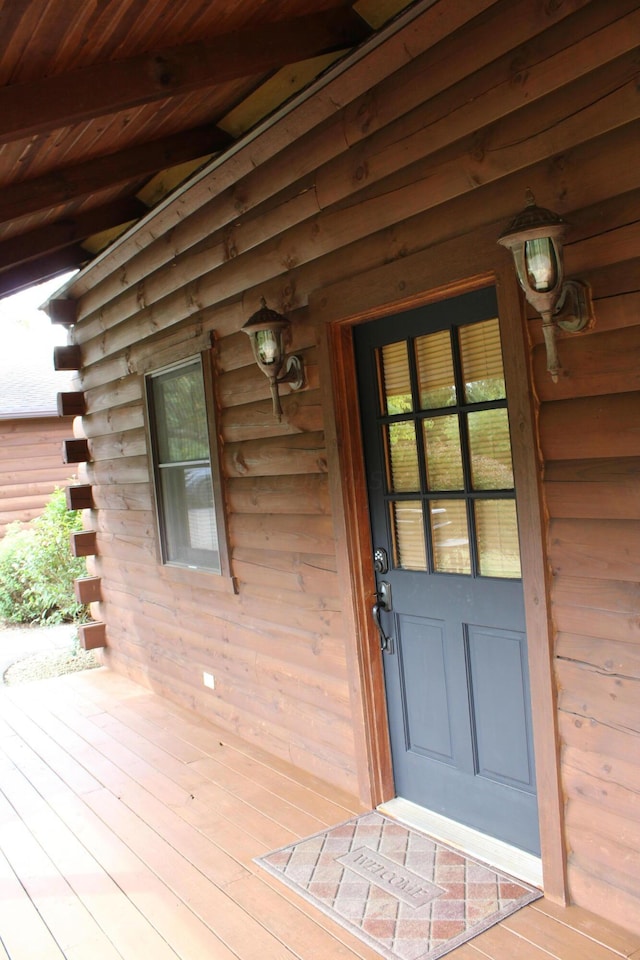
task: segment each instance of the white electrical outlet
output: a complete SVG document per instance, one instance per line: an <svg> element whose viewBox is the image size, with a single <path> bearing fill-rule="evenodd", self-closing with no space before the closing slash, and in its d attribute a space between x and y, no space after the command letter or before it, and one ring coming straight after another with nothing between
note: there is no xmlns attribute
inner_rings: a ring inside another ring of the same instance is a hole
<svg viewBox="0 0 640 960"><path fill-rule="evenodd" d="M204 671L203 674L203 682L204 686L210 689L215 689L215 680L214 675L208 672Z"/></svg>

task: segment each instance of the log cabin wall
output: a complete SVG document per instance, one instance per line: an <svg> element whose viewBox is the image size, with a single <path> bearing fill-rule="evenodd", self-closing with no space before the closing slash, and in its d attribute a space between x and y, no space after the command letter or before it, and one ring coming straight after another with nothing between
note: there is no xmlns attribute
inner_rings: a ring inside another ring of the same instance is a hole
<svg viewBox="0 0 640 960"><path fill-rule="evenodd" d="M72 434L72 422L70 418L45 417L21 418L0 420L0 539L4 536L8 525L16 521L28 523L41 514L55 487L66 487L76 467L61 463L62 442Z"/></svg>
<svg viewBox="0 0 640 960"><path fill-rule="evenodd" d="M352 627L348 585L339 577L325 434L335 426L324 421L329 385L319 362L324 323L420 295L432 288L503 270L509 258L495 240L531 188L538 202L563 214L572 225L565 256L567 273L592 284L596 321L586 333L559 338L563 376L554 385L545 373L539 320L521 323L531 363L530 399L537 417L539 464L548 523L546 529L570 894L577 902L637 930L640 916L638 788L640 784L640 630L638 618L640 422L640 290L640 164L637 120L640 12L636 0L546 3L535 0L436 4L399 35L215 169L76 281L69 294L80 299L74 340L81 345L90 455L85 480L92 485L95 507L86 522L97 531L97 552L89 571L102 578L102 601L93 612L107 623L108 663L313 773L367 797L356 773L363 739L348 652ZM205 332L215 330L218 397L232 580L159 566L143 406L143 370L200 349ZM304 392L284 397L285 418L274 423L266 379L256 370L242 326L263 296L294 321L294 349L305 357L308 381ZM203 689L202 670L216 674L215 692Z"/></svg>

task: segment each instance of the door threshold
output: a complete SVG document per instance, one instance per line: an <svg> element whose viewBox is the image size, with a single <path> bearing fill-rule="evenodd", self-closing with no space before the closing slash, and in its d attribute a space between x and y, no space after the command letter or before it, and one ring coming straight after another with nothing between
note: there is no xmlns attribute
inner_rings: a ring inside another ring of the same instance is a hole
<svg viewBox="0 0 640 960"><path fill-rule="evenodd" d="M376 807L379 812L459 849L466 854L476 857L493 867L503 871L538 888L543 889L542 863L540 858L424 808L403 798L396 798Z"/></svg>

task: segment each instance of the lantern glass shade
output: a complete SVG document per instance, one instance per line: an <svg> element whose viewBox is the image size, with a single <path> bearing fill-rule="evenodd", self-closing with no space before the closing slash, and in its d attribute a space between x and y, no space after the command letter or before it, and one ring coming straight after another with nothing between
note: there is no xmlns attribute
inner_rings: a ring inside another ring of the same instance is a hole
<svg viewBox="0 0 640 960"><path fill-rule="evenodd" d="M300 390L304 385L304 371L302 358L296 355L286 356L286 350L291 338L291 323L286 317L268 308L265 299L261 297L261 307L241 328L250 338L255 360L260 369L269 379L275 417L280 422L282 418L282 410L279 393L279 384L288 383L291 390Z"/></svg>
<svg viewBox="0 0 640 960"><path fill-rule="evenodd" d="M531 289L540 293L552 292L558 283L559 275L558 262L553 241L550 237L542 237L542 238L526 240L524 250L524 261L527 274L527 282Z"/></svg>
<svg viewBox="0 0 640 960"><path fill-rule="evenodd" d="M283 330L281 326L278 328L269 328L255 331L255 341L256 349L260 362L266 367L272 366L275 370L281 366L284 355Z"/></svg>

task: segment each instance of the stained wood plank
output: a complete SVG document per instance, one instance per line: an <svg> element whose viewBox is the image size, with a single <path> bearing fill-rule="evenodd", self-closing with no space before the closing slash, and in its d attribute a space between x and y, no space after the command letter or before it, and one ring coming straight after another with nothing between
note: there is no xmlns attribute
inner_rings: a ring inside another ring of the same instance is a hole
<svg viewBox="0 0 640 960"><path fill-rule="evenodd" d="M259 874L241 879L232 884L229 891L234 900L252 912L269 931L298 955L303 955L308 951L312 956L334 958L338 960L347 960L355 953L364 960L379 960L379 953L363 944L337 924L330 920L320 925L282 896Z"/></svg>
<svg viewBox="0 0 640 960"><path fill-rule="evenodd" d="M550 482L568 483L576 481L582 483L600 483L613 482L627 484L640 477L640 457L619 457L615 458L597 457L580 460L559 460L548 462L546 472L546 479Z"/></svg>
<svg viewBox="0 0 640 960"><path fill-rule="evenodd" d="M0 141L5 142L165 98L170 90L176 94L271 70L295 59L303 59L325 51L351 45L366 34L365 25L346 8L240 31L210 40L162 50L132 58L100 63L50 78L45 91L41 81L22 84L0 99L3 120L0 126Z"/></svg>
<svg viewBox="0 0 640 960"><path fill-rule="evenodd" d="M571 862L596 879L610 884L613 893L620 893L630 903L635 902L635 909L626 923L632 925L637 912L638 899L636 881L640 864L640 852L636 836L638 824L610 812L601 820L595 816L597 807L590 803L572 798L567 807L567 824L572 833ZM611 918L619 922L621 916L617 912Z"/></svg>
<svg viewBox="0 0 640 960"><path fill-rule="evenodd" d="M301 474L326 473L327 468L323 433L312 433L301 436L270 438L263 440L253 440L237 444L230 444L223 452L223 462L225 474L231 476L263 476Z"/></svg>
<svg viewBox="0 0 640 960"><path fill-rule="evenodd" d="M580 661L592 665L602 672L630 676L640 679L640 643L629 642L629 637L622 641L612 640L609 636L603 637L592 637L566 633L559 633L556 638L556 655L562 658Z"/></svg>
<svg viewBox="0 0 640 960"><path fill-rule="evenodd" d="M96 960L118 960L121 956L99 925L20 818L12 809L5 798L0 796L0 831L3 854L7 861L11 863L16 875L42 919L35 924L36 928L44 922L53 935L62 955L79 960L83 956L90 956ZM12 939L11 924L2 922L2 933L8 943ZM27 951L26 937L21 936L20 950ZM8 772L3 763L3 774Z"/></svg>
<svg viewBox="0 0 640 960"><path fill-rule="evenodd" d="M325 167L318 182L318 192L321 207L329 206L376 180L395 172L400 164L407 164L422 158L429 152L440 150L469 133L471 116L477 130L496 123L525 105L531 117L535 116L535 101L558 88L561 84L578 86L580 77L604 63L616 45L600 47L600 37L607 33L618 38L620 54L628 51L635 41L626 35L625 20L619 20L595 36L589 37L557 52L545 50L546 37L532 48L540 62L529 62L520 77L521 83L513 83L511 59L507 56L501 66L505 76L495 78L493 65L484 70L492 76L484 89L482 72L472 75L464 82L429 100L424 109L417 108L405 118L395 119L368 140L364 149L356 147ZM637 14L631 13L631 20L635 21ZM600 56L594 55L597 46ZM396 148L401 141L402 151Z"/></svg>
<svg viewBox="0 0 640 960"><path fill-rule="evenodd" d="M640 797L637 790L638 776L637 765L632 761L613 760L605 755L586 754L574 748L566 748L563 752L563 784L567 796L576 800L585 800L595 806L606 802L607 810L615 815L633 822L638 820L640 813Z"/></svg>
<svg viewBox="0 0 640 960"><path fill-rule="evenodd" d="M640 486L630 479L621 478L617 480L598 482L581 481L577 482L546 482L545 487L545 494L551 517L557 518L606 519L616 520L621 519L640 520Z"/></svg>
<svg viewBox="0 0 640 960"><path fill-rule="evenodd" d="M60 820L61 832L82 842L111 883L119 886L123 927L129 922L139 938L136 950L153 949L158 957L174 960L176 954L194 958L205 955L207 950L228 960L234 955L225 949L220 940L204 922L172 893L166 877L158 877L148 849L135 852L129 846L130 836L117 819L113 811L111 819L116 819L116 832L95 814L100 808L99 797L109 795L101 790L91 792L83 803L64 787L59 780L39 768L23 759L25 769L35 785L46 794L52 809ZM138 822L139 837L144 832ZM111 805L119 802L112 796ZM163 850L168 861L168 849Z"/></svg>
<svg viewBox="0 0 640 960"><path fill-rule="evenodd" d="M225 484L225 490L234 513L245 514L266 513L270 515L290 513L293 498L300 514L330 514L327 476L318 474L247 478L230 478Z"/></svg>
<svg viewBox="0 0 640 960"><path fill-rule="evenodd" d="M611 922L616 923L622 927L629 927L634 921L630 919L638 915L638 902L637 897L628 894L625 890L615 886L606 878L595 876L589 869L585 869L570 856L569 868L568 872L570 888L573 897L579 902L597 902L600 906L599 912L607 917ZM630 955L635 960L638 956L638 950Z"/></svg>
<svg viewBox="0 0 640 960"><path fill-rule="evenodd" d="M457 133L448 149L431 154L429 131L419 131L415 160L429 156L420 177L422 184L438 182L439 190L416 190L416 174L403 194L386 188L380 198L375 197L345 211L339 209L291 231L288 241L296 250L296 265L330 252L413 215L420 209L426 209L467 192L470 180L488 183L544 158L562 146L560 129L564 127L567 149L587 139L592 124L601 132L615 129L620 123L617 117L627 116L632 96L632 84L620 87L620 74L626 77L634 70L625 61L611 70L615 75L598 81L611 89L611 102L606 104L604 97L595 107L591 101L592 81L567 94L567 102L558 108L564 124L559 119L550 135L548 111L544 108L534 120L518 119L514 130L488 127L488 140L479 151L476 145L477 118L473 111L469 114L465 140ZM109 353L124 349L136 340L144 330L156 331L176 322L176 310L181 317L258 285L263 288L267 278L282 273L283 263L280 240L276 238L262 245L260 258L233 258L216 270L200 274L197 280L197 302L179 290L138 314L126 324L120 322L109 338ZM104 356L105 344L97 341L84 344L87 358L92 361ZM397 163L409 163L411 159L403 137L394 152ZM348 195L359 181L345 175L344 196ZM394 170L393 163L388 171L385 167L380 175L388 176ZM258 302L259 292L251 290L252 301ZM365 168L372 170L374 165L371 156ZM578 120L581 104L586 115ZM332 197L327 200L328 207L339 198ZM141 305L131 301L132 312Z"/></svg>
<svg viewBox="0 0 640 960"><path fill-rule="evenodd" d="M161 765L176 783L206 798L207 787L225 781L225 791L232 794L244 803L255 809L298 834L303 836L321 830L323 823L281 797L277 797L254 780L228 767L224 768L212 757L193 759L189 764L190 777L185 777L183 763L168 756L151 742L114 717L100 725L100 729L110 738L152 766Z"/></svg>
<svg viewBox="0 0 640 960"><path fill-rule="evenodd" d="M555 520L550 526L550 545L549 554L556 574L562 573L567 576L590 577L633 582L637 580L637 565L640 558L640 524L636 522L597 520Z"/></svg>
<svg viewBox="0 0 640 960"><path fill-rule="evenodd" d="M624 329L588 335L558 338L558 348L563 371L556 384L544 374L546 367L546 350L541 346L535 349L533 355L537 381L541 400L545 401L587 396L614 394L621 390L636 391L640 388L640 373L632 361L640 349L640 326L631 326Z"/></svg>
<svg viewBox="0 0 640 960"><path fill-rule="evenodd" d="M637 948L636 938L628 933L605 917L596 919L594 915L580 907L573 905L563 908L559 907L546 898L542 898L531 905L533 911L540 912L554 919L563 924L570 926L623 957L629 957Z"/></svg>
<svg viewBox="0 0 640 960"><path fill-rule="evenodd" d="M541 933L545 950L557 958L567 958L578 955L584 960L615 960L616 954L609 948L588 940L571 928L544 914L527 911L519 911L504 920L503 927L532 944L539 943Z"/></svg>
<svg viewBox="0 0 640 960"><path fill-rule="evenodd" d="M335 549L334 533L331 516L298 516L290 512L286 517L280 514L274 515L237 514L231 518L229 528L232 541L239 548L258 550L279 551L297 554L301 553L322 556L332 556ZM247 458L243 456L245 463Z"/></svg>
<svg viewBox="0 0 640 960"><path fill-rule="evenodd" d="M461 0L456 6L445 13L427 8L411 24L403 36L392 37L383 51L373 50L364 62L356 64L347 76L329 84L322 99L311 104L307 102L289 114L286 131L275 128L265 133L258 145L254 144L225 169L217 181L215 201L219 204L220 194L260 166L253 183L259 184L266 167L278 173L282 187L301 175L297 168L299 164L309 173L309 158L326 157L327 145L343 150L342 120L339 116L333 126L341 135L334 140L327 135L327 125L343 106L369 90L379 81L416 56L432 47L440 40L493 4L496 0ZM179 231L183 220L180 204L171 204L161 218L160 229L145 230L139 239L139 250L153 244L160 232L177 227ZM130 252L114 249L99 265L97 278L113 277ZM295 160L284 169L279 154L283 147L293 144ZM196 191L196 206L212 199L208 187ZM152 261L156 265L150 268L148 262L144 264L141 274L133 275L130 282L136 282L158 264ZM307 135L319 125L323 125L312 144ZM85 294L92 284L86 285L80 280L79 291ZM165 250L164 261L171 259L173 253ZM208 232L203 224L203 237ZM296 144L302 148L296 153Z"/></svg>
<svg viewBox="0 0 640 960"><path fill-rule="evenodd" d="M640 682L630 678L605 675L590 667L568 661L558 660L556 667L560 686L559 697L559 708L586 717L590 717L613 726L619 726L640 734L640 716L637 709L638 697L640 693Z"/></svg>
<svg viewBox="0 0 640 960"><path fill-rule="evenodd" d="M583 576L575 576L559 575L554 582L554 603L564 605L573 605L584 610L601 610L631 616L637 611L640 600L640 584L636 581L606 579L588 577L586 569ZM633 643L633 636L630 630L628 640Z"/></svg>
<svg viewBox="0 0 640 960"><path fill-rule="evenodd" d="M636 735L633 731L614 727L582 714L561 711L559 715L560 732L564 743L584 755L584 763L597 762L597 756L609 756L614 764L618 761L633 762L637 744ZM595 759L589 755L595 755Z"/></svg>
<svg viewBox="0 0 640 960"><path fill-rule="evenodd" d="M64 960L64 955L56 943L53 937L43 922L36 908L25 892L20 882L13 872L4 855L0 852L0 876L5 891L0 908L0 915L2 922L3 956L10 956L5 950L12 950L11 957L36 956L45 960Z"/></svg>
<svg viewBox="0 0 640 960"><path fill-rule="evenodd" d="M603 397L583 398L555 403L546 403L541 406L540 419L540 434L545 458L551 460L584 459L610 457L614 458L637 457L640 453L640 394L636 392L625 394L616 394ZM573 426L579 422L590 422L589 432L576 431Z"/></svg>
<svg viewBox="0 0 640 960"><path fill-rule="evenodd" d="M161 698L138 692L135 705L136 713L147 718L155 725L164 730L169 729L192 746L196 747L203 753L217 756L220 744L218 735L212 737L212 725L196 713ZM301 784L307 789L326 798L331 798L352 814L360 809L354 796L293 766L290 762L280 759L256 745L249 745L244 739L229 731L224 731L222 747L231 749L241 757L259 765L260 769L266 768L267 772L274 770L286 780ZM99 702L112 701L112 694L101 698L99 689L92 687L92 696L97 697ZM117 684L119 678L110 678L110 685ZM131 685L125 682L124 691L131 689ZM115 710L120 705L116 701Z"/></svg>
<svg viewBox="0 0 640 960"><path fill-rule="evenodd" d="M52 740L48 743L42 731L31 727L14 714L12 720L24 738L64 780L68 786L83 795L104 786L135 810L139 809L140 799L146 792L174 812L177 816L224 850L227 827L234 837L233 824L241 822L242 831L246 838L243 845L251 850L264 851L295 839L294 833L276 824L246 804L236 804L234 798L223 790L209 790L205 800L189 792L205 782L203 778L196 776L185 765L184 776L189 779L189 789L178 785L163 771L154 769L95 727L91 744L77 735L65 724L48 713L42 716L42 723L47 724ZM234 876L235 866L229 874L229 861L218 857L219 878ZM79 763L71 764L65 759L65 750L78 758ZM153 812L152 819L157 822L158 814ZM91 790L83 786L92 782Z"/></svg>
<svg viewBox="0 0 640 960"><path fill-rule="evenodd" d="M154 949L154 956L198 960L205 955L253 960L257 954L273 960L310 960L323 955L348 960L373 960L377 954L255 866L250 858L286 841L286 827L266 845L247 832L245 818L237 808L229 820L221 818L215 804L186 799L178 781L194 784L193 760L200 755L217 759L216 781L232 795L245 793L244 778L307 811L324 809L323 820L355 810L352 802L334 807L331 796L340 797L326 784L298 781L291 765L270 765L268 756L232 735L224 749L219 746L220 733L206 721L106 671L93 671L30 687L13 687L0 695L4 753L2 786L13 807L0 798L0 831L14 830L14 838L5 833L11 858L22 863L21 909L13 899L2 937L23 919L25 907L35 922L20 923L14 959L31 956L85 960L88 943L99 960L139 960L140 949ZM640 939L582 911L563 911L544 901L531 906L451 954L461 960L542 960L550 955L558 960L610 960L631 956L640 949ZM119 740L137 744L137 753L107 745L117 732ZM48 954L49 924L64 946ZM79 735L81 717L92 728ZM27 893L45 909L38 915ZM45 892L54 895L48 908L41 898ZM67 913L55 909L64 902Z"/></svg>
<svg viewBox="0 0 640 960"><path fill-rule="evenodd" d="M78 834L82 835L82 805L72 794L65 794L65 799L79 816L74 828L64 822L63 810L56 809L59 783L35 755L23 750L13 751L11 743L5 744L8 754L16 762L21 775L11 779L5 787L20 805L21 817L29 826L42 846L74 885L76 895L98 921L123 957L133 960L140 949L152 949L164 960L175 960L175 953L133 905L107 872L101 868L79 839ZM28 922L21 937L28 937L37 924L29 927ZM41 953L36 949L32 956L49 956L46 951ZM32 781L38 785L38 793L34 788ZM21 956L21 945L15 955ZM65 956L59 951L52 956Z"/></svg>
<svg viewBox="0 0 640 960"><path fill-rule="evenodd" d="M471 942L470 946L477 951L477 958L488 957L492 960L500 960L503 956L512 958L512 960L545 960L550 955L545 946L531 942L511 930L504 924L490 929ZM558 960L557 955L551 952L551 956Z"/></svg>

